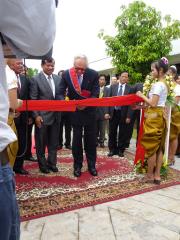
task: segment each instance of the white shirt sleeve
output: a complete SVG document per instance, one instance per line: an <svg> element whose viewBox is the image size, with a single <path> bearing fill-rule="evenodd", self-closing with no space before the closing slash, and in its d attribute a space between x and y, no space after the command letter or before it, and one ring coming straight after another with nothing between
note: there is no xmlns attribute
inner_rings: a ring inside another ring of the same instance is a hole
<svg viewBox="0 0 180 240"><path fill-rule="evenodd" d="M160 96L164 88L163 84L164 86L164 84L160 82L158 82L154 84L152 92L152 95L156 95Z"/></svg>
<svg viewBox="0 0 180 240"><path fill-rule="evenodd" d="M180 95L180 85L177 84L174 90L175 96L175 97L179 97Z"/></svg>
<svg viewBox="0 0 180 240"><path fill-rule="evenodd" d="M17 79L16 75L13 70L11 70L7 65L6 67L6 76L7 82L8 90L13 89L18 87L17 84Z"/></svg>
<svg viewBox="0 0 180 240"><path fill-rule="evenodd" d="M16 49L20 48L19 49L24 52L30 55L36 56L40 56L44 55L52 48L55 36L55 0L29 0L31 1L23 0L0 0L0 32L15 45Z"/></svg>

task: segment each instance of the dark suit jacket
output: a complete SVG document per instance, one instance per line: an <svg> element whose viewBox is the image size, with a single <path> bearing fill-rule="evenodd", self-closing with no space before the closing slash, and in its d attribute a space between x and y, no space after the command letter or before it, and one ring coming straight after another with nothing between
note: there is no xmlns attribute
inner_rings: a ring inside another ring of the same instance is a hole
<svg viewBox="0 0 180 240"><path fill-rule="evenodd" d="M81 86L81 90L86 90L90 92L90 97L88 98L97 98L99 95L99 90L98 73L94 70L87 68L83 76L83 80ZM57 98L60 99L64 99L64 97L66 89L68 89L68 96L70 100L74 100L84 99L84 97L80 96L75 90L70 80L69 79L69 70L67 70L63 73L62 78L57 90ZM88 107L83 110L79 111L80 110L76 110L76 112L71 114L71 116L72 124L77 125L91 124L90 123L92 120L93 122L95 118L96 108L94 107Z"/></svg>
<svg viewBox="0 0 180 240"><path fill-rule="evenodd" d="M125 121L126 118L131 118L132 112L132 110L130 106L122 106L121 109L121 120L124 121ZM116 85L111 85L109 89L109 97L116 96L117 96L118 92L118 90L119 84L114 84ZM124 95L127 95L132 93L132 91L131 87L127 84L126 84L124 92ZM113 114L115 107L108 107L110 108L106 108L106 113L109 113L112 119L113 115Z"/></svg>
<svg viewBox="0 0 180 240"><path fill-rule="evenodd" d="M132 93L137 93L135 92L141 91L142 93L143 89L143 83L137 83L133 86L132 87Z"/></svg>
<svg viewBox="0 0 180 240"><path fill-rule="evenodd" d="M24 76L25 75L19 75L21 84L21 86L20 90L17 90L17 95L18 99L24 100L28 100L30 99L29 92L30 80L29 78ZM18 124L24 123L26 124L29 117L31 117L31 112L23 111L25 112L21 112L20 116L14 119L15 123Z"/></svg>
<svg viewBox="0 0 180 240"><path fill-rule="evenodd" d="M106 112L106 107L97 107L96 110L96 119L99 120L105 120L104 117L104 116ZM109 93L109 88L108 87L104 87L103 97L108 97Z"/></svg>
<svg viewBox="0 0 180 240"><path fill-rule="evenodd" d="M30 99L35 100L54 100L56 99L56 93L54 98L53 93L45 76L42 71L40 73L33 77L30 82ZM37 116L41 116L43 119L43 124L48 125L50 125L56 120L60 121L60 112L56 112L38 111L34 111L33 113L33 117L36 118ZM55 93L60 82L60 77L54 74L52 74L55 86Z"/></svg>
<svg viewBox="0 0 180 240"><path fill-rule="evenodd" d="M81 89L83 90L87 90L91 92L90 97L91 98L97 98L99 95L99 88L98 77L98 73L95 71L91 69L87 68L83 76L83 80L81 85ZM68 96L70 100L72 100L77 99L75 100L81 99L85 99L79 95L75 90L73 87L73 86L69 81L69 70L67 70L63 73L62 78L57 90L57 94L59 99L64 99L66 89L68 89Z"/></svg>

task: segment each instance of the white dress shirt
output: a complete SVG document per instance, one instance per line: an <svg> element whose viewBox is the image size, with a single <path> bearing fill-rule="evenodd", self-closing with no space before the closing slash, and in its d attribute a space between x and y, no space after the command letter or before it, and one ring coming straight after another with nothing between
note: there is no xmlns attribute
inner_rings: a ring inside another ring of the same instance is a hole
<svg viewBox="0 0 180 240"><path fill-rule="evenodd" d="M12 69L11 70L7 64L6 67L6 75L8 90L16 88L18 88L17 79L17 77L15 73Z"/></svg>
<svg viewBox="0 0 180 240"><path fill-rule="evenodd" d="M124 94L126 83L124 84L119 83L118 90L117 94L119 91L122 84L122 97Z"/></svg>

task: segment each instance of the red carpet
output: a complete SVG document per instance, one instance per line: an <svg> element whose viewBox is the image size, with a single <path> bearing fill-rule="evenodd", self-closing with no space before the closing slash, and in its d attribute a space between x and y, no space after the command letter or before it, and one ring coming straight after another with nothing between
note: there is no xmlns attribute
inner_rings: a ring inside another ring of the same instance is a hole
<svg viewBox="0 0 180 240"><path fill-rule="evenodd" d="M104 151L98 151L97 167L98 173L98 177L92 177L87 170L87 166L84 162L83 172L81 178L75 178L72 173L73 172L73 168L71 152L63 150L58 153L58 163L59 173L55 174L53 173L46 175L39 172L37 163L32 163L26 162L25 168L30 171L30 176L16 176L17 189L17 193L20 209L21 218L23 221L68 211L97 204L122 198L170 186L175 185L180 183L180 175L178 171L170 169L167 179L162 181L162 185L158 186L150 184L141 184L138 179L142 176L137 175L133 170L133 155L127 152L125 158L114 157L110 158L106 157L108 152Z"/></svg>

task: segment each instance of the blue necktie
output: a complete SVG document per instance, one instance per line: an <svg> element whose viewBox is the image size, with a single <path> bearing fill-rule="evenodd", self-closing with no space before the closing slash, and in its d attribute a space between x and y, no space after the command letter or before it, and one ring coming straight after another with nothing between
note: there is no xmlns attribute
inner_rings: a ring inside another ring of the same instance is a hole
<svg viewBox="0 0 180 240"><path fill-rule="evenodd" d="M83 78L83 76L81 75L79 75L78 78L79 85L81 86Z"/></svg>
<svg viewBox="0 0 180 240"><path fill-rule="evenodd" d="M123 94L123 87L122 89L123 85L121 84L118 90L117 96L122 96ZM117 110L121 110L121 107L120 106L116 106L115 109Z"/></svg>

